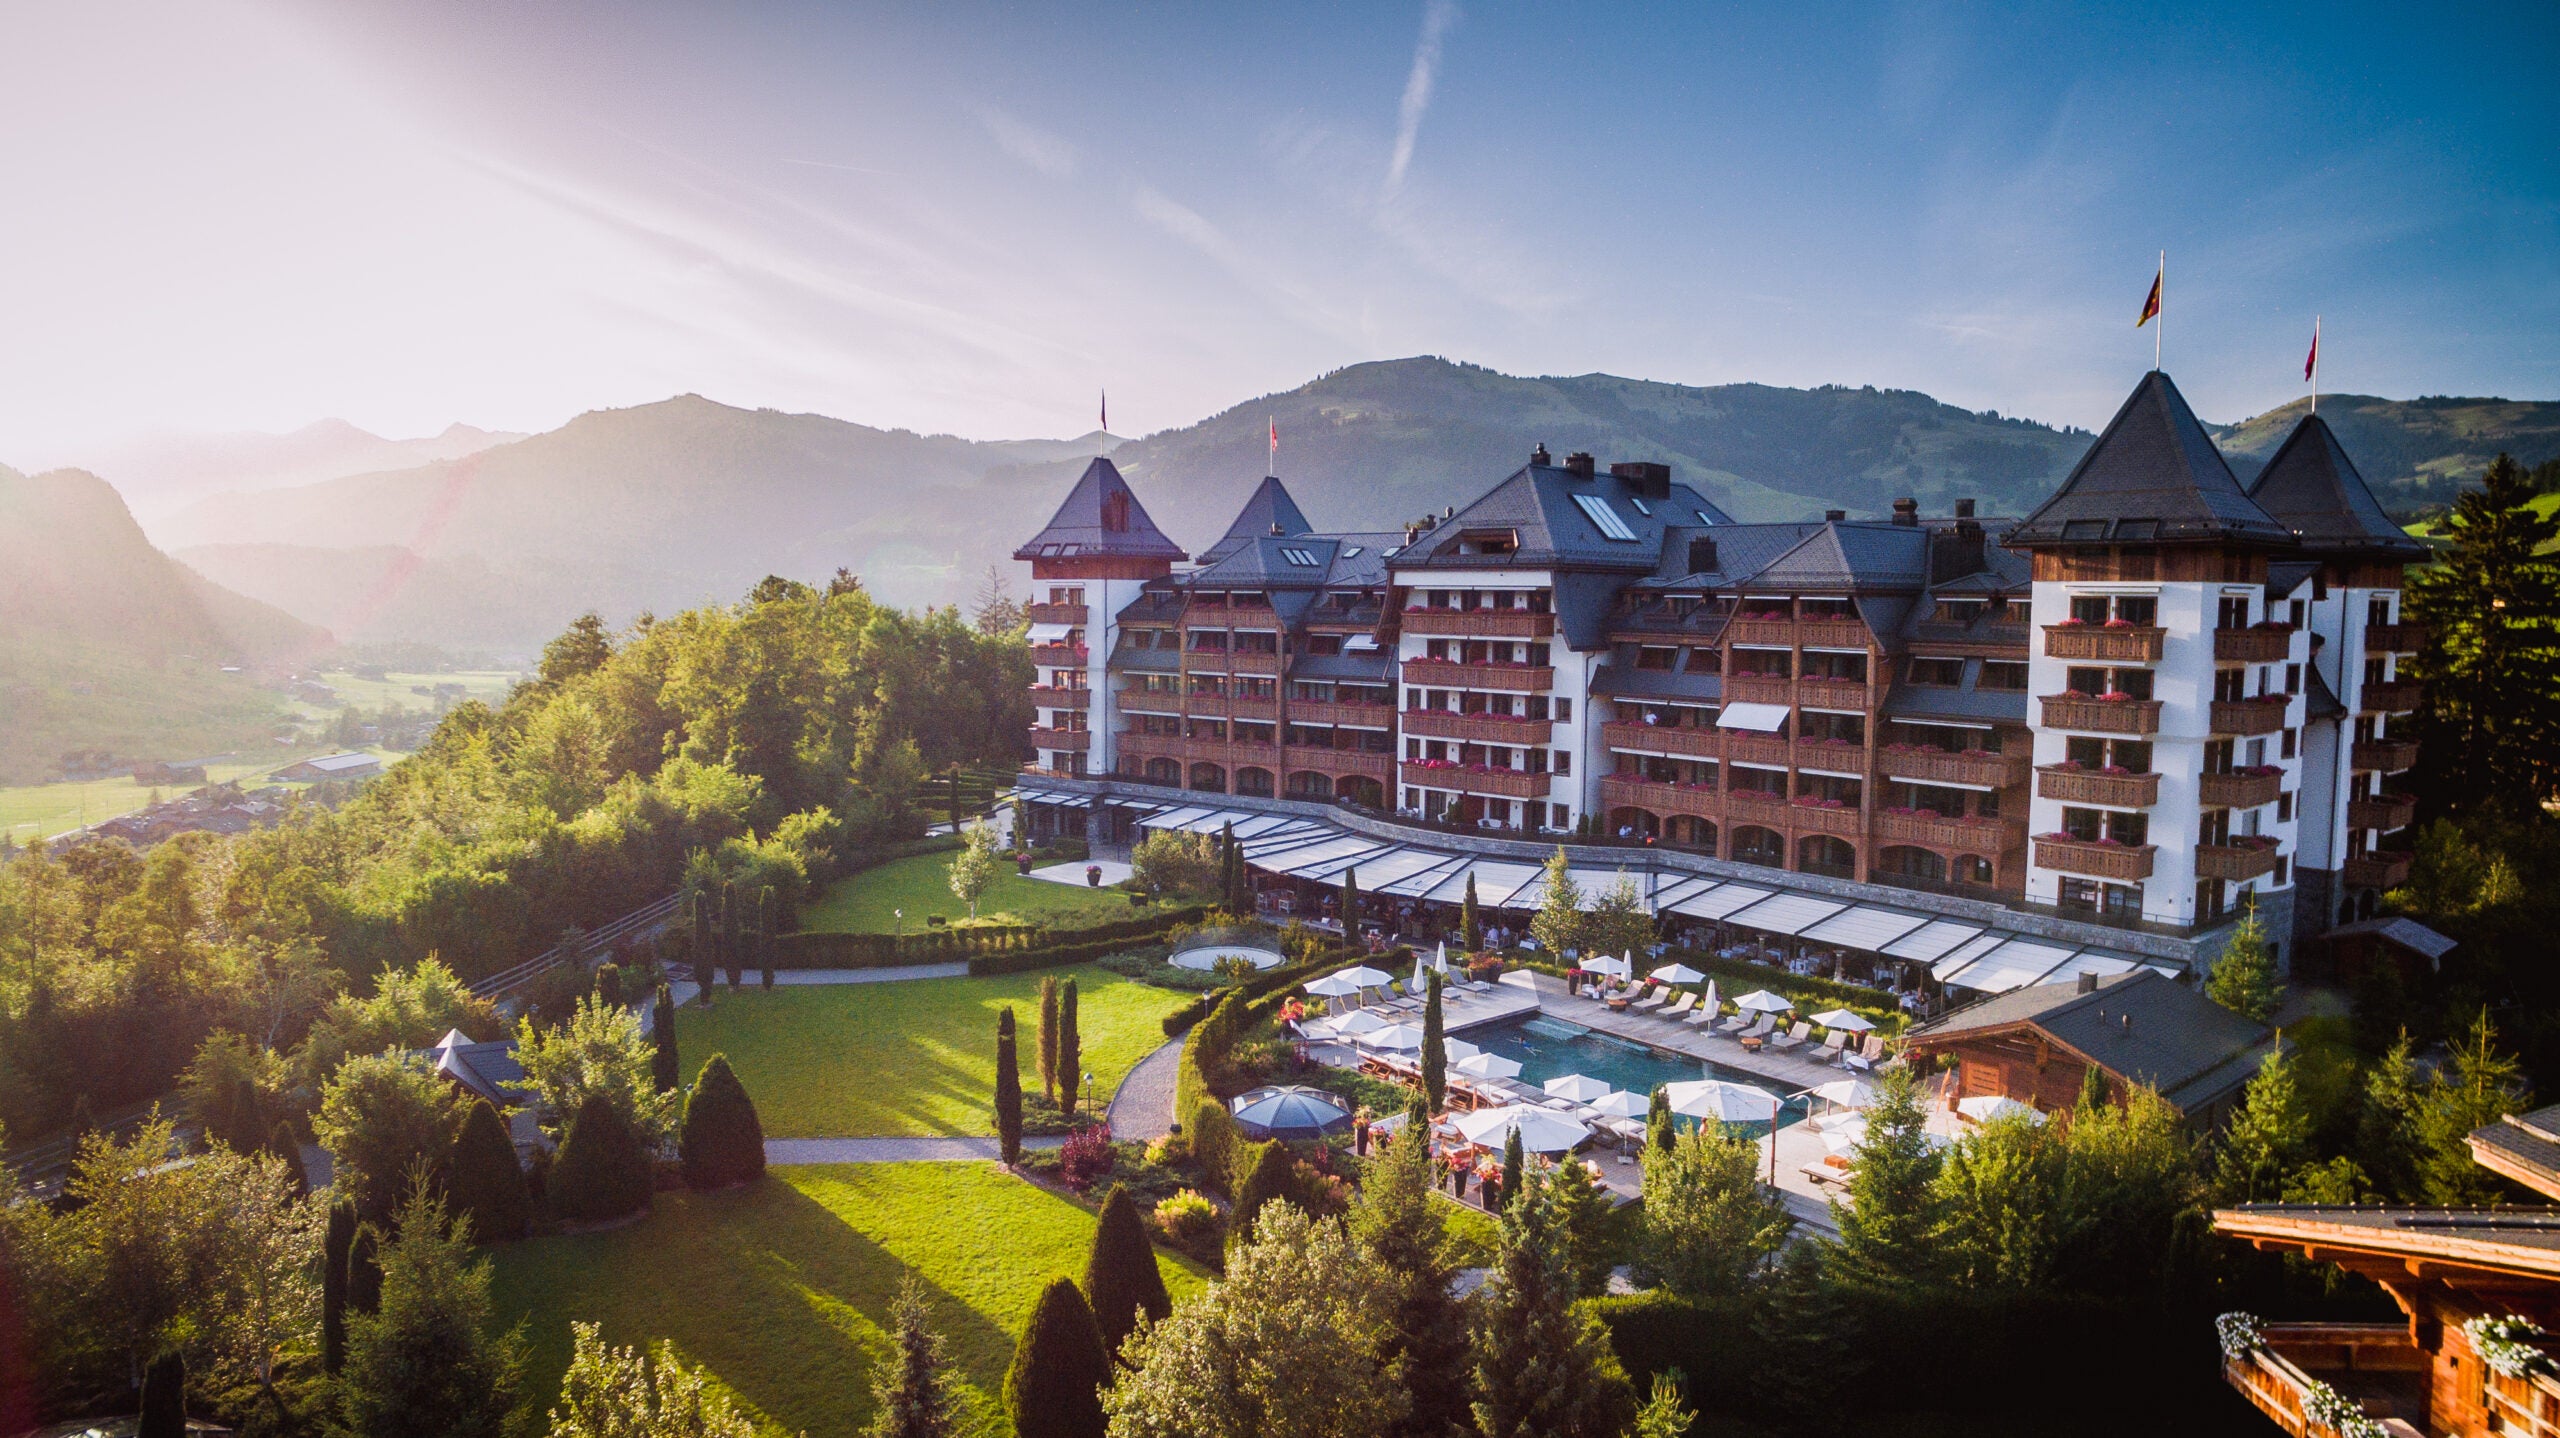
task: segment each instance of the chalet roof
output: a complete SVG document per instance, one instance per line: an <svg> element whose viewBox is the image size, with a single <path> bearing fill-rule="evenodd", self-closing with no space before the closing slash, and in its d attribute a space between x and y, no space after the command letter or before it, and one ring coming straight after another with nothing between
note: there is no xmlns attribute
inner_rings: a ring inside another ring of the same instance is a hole
<svg viewBox="0 0 2560 1438"><path fill-rule="evenodd" d="M1934 719L1990 725L2025 725L2028 721L2028 696L2024 690L1979 688L1980 664L1968 662L1963 687L1896 684L1888 693L1880 712L1884 718L1926 721ZM1925 652L1929 645L1924 640L1913 645L1915 651Z"/></svg>
<svg viewBox="0 0 2560 1438"><path fill-rule="evenodd" d="M2013 990L1951 1012L1912 1031L1913 1043L1941 1042L2007 1029L2032 1028L2092 1060L2119 1078L2152 1086L2182 1112L2206 1105L2243 1085L2279 1041L2269 1028L2224 1008L2192 989L2149 969L2136 969L2082 993L2076 983L2040 984Z"/></svg>
<svg viewBox="0 0 2560 1438"><path fill-rule="evenodd" d="M2458 941L2405 916L2391 916L2364 920L2334 928L2322 937L2331 938L2373 935L2431 959L2439 959L2458 945Z"/></svg>
<svg viewBox="0 0 2560 1438"><path fill-rule="evenodd" d="M2297 424L2253 484L2249 495L2265 513L2294 533L2306 551L2327 555L2359 555L2410 562L2425 557L2428 548L2391 521L2324 420L2314 412Z"/></svg>
<svg viewBox="0 0 2560 1438"><path fill-rule="evenodd" d="M2427 1208L2368 1205L2249 1204L2213 1212L2214 1229L2227 1235L2307 1243L2322 1249L2325 1261L2337 1250L2422 1258L2484 1270L2526 1273L2543 1278L2560 1277L2560 1209L2548 1207Z"/></svg>
<svg viewBox="0 0 2560 1438"><path fill-rule="evenodd" d="M2002 539L2012 547L2094 543L2200 543L2233 542L2290 547L2293 533L2252 502L2167 374L2156 369L2146 374L2058 490Z"/></svg>
<svg viewBox="0 0 2560 1438"><path fill-rule="evenodd" d="M525 1086L526 1075L516 1057L513 1040L472 1042L456 1028L423 1053L436 1072L501 1109L531 1103L534 1095Z"/></svg>
<svg viewBox="0 0 2560 1438"><path fill-rule="evenodd" d="M1180 578L1185 587L1197 589L1250 588L1273 590L1355 587L1382 588L1386 582L1386 554L1403 540L1402 531L1330 535L1302 531L1290 536L1232 534L1207 553L1220 555L1213 561L1203 554L1204 567Z"/></svg>
<svg viewBox="0 0 2560 1438"><path fill-rule="evenodd" d="M2549 1197L2560 1198L2560 1105L2552 1105L2520 1115L2508 1115L2471 1133L2467 1139L2475 1161L2507 1177L2520 1181Z"/></svg>
<svg viewBox="0 0 2560 1438"><path fill-rule="evenodd" d="M1200 564L1212 564L1254 538L1278 535L1284 537L1310 534L1315 530L1277 476L1266 476L1258 485L1222 538L1197 557Z"/></svg>
<svg viewBox="0 0 2560 1438"><path fill-rule="evenodd" d="M1662 557L1655 576L1638 582L1643 588L1664 591L1705 591L1736 586L1797 546L1822 526L1816 522L1668 526L1662 534ZM1701 537L1715 542L1715 568L1701 571L1689 571L1690 541Z"/></svg>
<svg viewBox="0 0 2560 1438"><path fill-rule="evenodd" d="M1730 525L1731 517L1689 486L1672 483L1664 494L1646 496L1638 481L1599 468L1587 475L1545 462L1543 448L1536 458L1418 538L1393 560L1396 569L1449 568L1547 569L1585 567L1619 571L1653 571L1662 557L1661 537L1666 528ZM1470 533L1508 530L1516 539L1516 550L1500 555L1460 554L1460 541Z"/></svg>
<svg viewBox="0 0 2560 1438"><path fill-rule="evenodd" d="M1181 560L1188 554L1157 527L1110 459L1095 457L1045 528L1013 553L1016 560L1026 561L1047 558L1110 557Z"/></svg>
<svg viewBox="0 0 2560 1438"><path fill-rule="evenodd" d="M1928 532L1919 527L1870 522L1829 521L1749 577L1747 583L1778 591L1885 589L1915 589L1925 585L1928 575Z"/></svg>

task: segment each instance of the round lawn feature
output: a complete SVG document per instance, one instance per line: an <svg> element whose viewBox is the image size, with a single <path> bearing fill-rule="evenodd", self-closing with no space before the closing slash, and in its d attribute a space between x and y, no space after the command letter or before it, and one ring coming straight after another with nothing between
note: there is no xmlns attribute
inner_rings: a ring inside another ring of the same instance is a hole
<svg viewBox="0 0 2560 1438"><path fill-rule="evenodd" d="M942 917L951 927L970 928L968 905L949 890L951 852L912 856L874 867L836 882L801 911L800 928L808 932L926 933L929 917ZM981 895L976 927L1003 927L1043 924L1062 929L1129 919L1134 913L1126 892L1024 878L1006 866Z"/></svg>
<svg viewBox="0 0 2560 1438"><path fill-rule="evenodd" d="M1184 950L1170 956L1168 962L1174 967L1197 971L1216 971L1223 962L1237 959L1249 963L1258 971L1273 968L1284 962L1284 956L1276 950L1246 945L1222 944Z"/></svg>
<svg viewBox="0 0 2560 1438"><path fill-rule="evenodd" d="M1042 977L1077 979L1082 1068L1095 1076L1096 1102L1105 1102L1123 1076L1164 1041L1162 1020L1190 996L1129 981L1095 965L1025 974L848 985L802 985L724 994L714 1009L688 1012L678 1038L685 1064L693 1065L721 1052L752 1095L766 1138L980 1136L994 1133L995 1052L990 1037L1003 1007L1034 1013Z"/></svg>
<svg viewBox="0 0 2560 1438"><path fill-rule="evenodd" d="M716 1193L668 1192L646 1219L615 1229L525 1241L494 1250L493 1324L500 1332L524 1318L531 1354L522 1391L532 1419L554 1403L571 1353L571 1320L599 1321L607 1343L646 1345L669 1338L757 1421L760 1431L857 1438L874 1417L872 1382L890 1360L891 1311L900 1283L911 1270L925 1284L933 1327L944 1336L962 1432L1008 1434L1000 1391L1019 1335L1041 1290L1053 1276L1083 1271L1098 1223L1087 1209L988 1164L927 1162L777 1168L755 1186ZM1177 1302L1201 1291L1205 1271L1167 1252L1159 1258L1161 1275Z"/></svg>

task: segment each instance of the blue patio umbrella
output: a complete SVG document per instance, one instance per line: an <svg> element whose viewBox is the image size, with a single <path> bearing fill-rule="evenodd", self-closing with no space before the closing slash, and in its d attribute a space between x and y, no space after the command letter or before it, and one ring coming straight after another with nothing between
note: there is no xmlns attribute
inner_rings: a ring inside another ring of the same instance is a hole
<svg viewBox="0 0 2560 1438"><path fill-rule="evenodd" d="M1312 1140L1331 1134L1347 1132L1353 1127L1353 1116L1334 1095L1312 1087L1293 1085L1258 1089L1237 1098L1233 1104L1233 1115L1239 1130L1252 1139Z"/></svg>

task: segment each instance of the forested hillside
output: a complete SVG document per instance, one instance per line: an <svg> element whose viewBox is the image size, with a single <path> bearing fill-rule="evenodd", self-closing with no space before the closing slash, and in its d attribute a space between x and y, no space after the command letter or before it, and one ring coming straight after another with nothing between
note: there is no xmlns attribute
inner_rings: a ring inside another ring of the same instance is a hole
<svg viewBox="0 0 2560 1438"><path fill-rule="evenodd" d="M2407 402L2362 395L2322 395L2318 413L2337 435L2386 507L2404 517L2451 504L2461 488L2478 485L2480 476L2499 453L2510 453L2529 470L2560 457L2560 403L2480 398L2425 397ZM2245 481L2254 475L2311 406L2306 398L2232 425L2215 427L2215 437Z"/></svg>

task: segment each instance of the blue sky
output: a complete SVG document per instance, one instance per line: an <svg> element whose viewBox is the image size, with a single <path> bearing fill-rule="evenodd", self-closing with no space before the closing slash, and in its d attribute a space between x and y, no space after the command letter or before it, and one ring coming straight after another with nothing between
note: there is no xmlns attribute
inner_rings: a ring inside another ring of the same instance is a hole
<svg viewBox="0 0 2560 1438"><path fill-rule="evenodd" d="M2236 419L2296 396L2313 314L2324 316L2323 388L2377 393L2560 394L2560 12L2547 5L2416 8L1801 6L913 6L595 3L105 3L0 8L0 49L42 59L0 96L0 188L17 216L0 236L0 305L16 336L0 353L0 460L44 459L143 430L288 427L331 414L395 435L466 422L524 429L677 392L983 437L1082 432L1107 384L1116 432L1172 427L1349 362L1432 352L1521 373L1609 372L1675 382L1877 383L2060 423L2099 424L2151 359L2132 322L2160 249L2170 251L2165 363L2208 418Z"/></svg>

